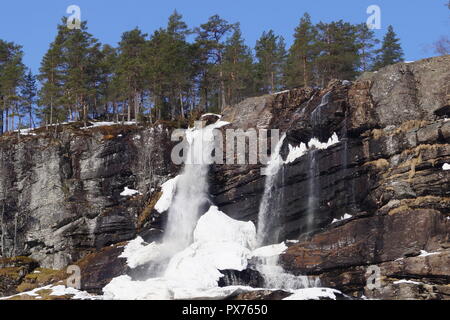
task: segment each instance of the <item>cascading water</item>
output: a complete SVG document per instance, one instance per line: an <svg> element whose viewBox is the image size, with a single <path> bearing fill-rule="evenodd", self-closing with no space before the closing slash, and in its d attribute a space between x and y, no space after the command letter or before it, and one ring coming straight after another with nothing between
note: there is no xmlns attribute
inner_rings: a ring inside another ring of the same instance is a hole
<svg viewBox="0 0 450 320"><path fill-rule="evenodd" d="M293 292L297 290L321 285L314 277L298 276L286 273L278 263L280 254L287 249L286 242L276 244L279 240L280 213L283 206L282 179L285 162L281 157L280 153L285 137L280 140L271 155L266 174L265 188L259 212L258 233L253 223L234 220L213 205L206 211L208 203L208 167L213 157L212 153L215 149L214 129L226 124L220 122L202 129L192 129L187 132L186 137L189 144L183 173L164 188L160 209L169 208L169 217L162 243L153 243L147 244L139 237L129 243L120 257L127 259L128 266L132 269L150 267L146 275L139 278L126 275L114 278L103 290L105 297L110 299L186 299L207 297L212 298L221 298L230 296L238 290L251 291L256 289L247 286L261 278L252 269L258 271L264 282L263 287L272 290L282 289ZM319 149L327 146L312 138L310 145ZM226 277L227 271L236 272L239 277ZM220 278L225 286L219 287ZM241 275L251 275L248 279ZM244 287L235 287L244 284L248 285ZM273 244L263 247L257 245Z"/></svg>
<svg viewBox="0 0 450 320"><path fill-rule="evenodd" d="M188 148L184 150L184 167L181 175L177 178L175 195L169 208L166 228L162 241L155 250L155 255L152 260L143 276L144 278L160 276L164 274L171 257L186 248L192 243L193 233L200 215L208 210L209 206L208 187L208 180L209 165L213 163L213 158L212 154L215 147L214 131L218 128L228 123L218 121L217 123L201 128L191 128L186 131L186 140Z"/></svg>
<svg viewBox="0 0 450 320"><path fill-rule="evenodd" d="M350 176L349 163L348 154L349 156L349 148L348 125L348 114L346 111L345 115L344 124L342 131L343 140L343 144L344 148L341 157L341 162L344 168L343 173L344 184L345 194L345 205L348 212L352 212L352 207L356 203L355 196L355 184L354 179L351 179L351 186L349 186L348 177ZM351 190L349 194L348 190Z"/></svg>
<svg viewBox="0 0 450 320"><path fill-rule="evenodd" d="M317 160L316 161L317 153L317 149L311 149L308 154L309 171L308 190L307 217L307 231L311 231L313 227L314 223L314 215L317 210L319 197L320 184L319 176ZM322 108L328 105L330 101L331 93L332 92L328 92L322 97L320 105L315 108L311 115L311 121L313 132L316 133L320 129L322 117Z"/></svg>
<svg viewBox="0 0 450 320"><path fill-rule="evenodd" d="M268 247L274 248L280 246L285 246L284 244L278 245L281 228L280 221L280 215L284 200L283 191L280 186L284 185L284 162L280 154L286 135L284 134L277 144L272 154L266 170L266 178L264 192L261 202L258 215L257 243L258 247L265 245L273 245ZM296 276L285 272L282 267L278 264L279 254L274 255L262 256L257 258L256 268L260 273L264 279L264 287L271 288L294 290L320 285L316 280L305 276Z"/></svg>
<svg viewBox="0 0 450 320"><path fill-rule="evenodd" d="M283 185L284 173L284 163L281 157L280 152L285 139L287 135L283 135L276 146L265 171L266 177L264 192L259 209L258 218L257 241L258 246L275 243L279 241L280 226L278 226L279 222L280 209L283 201L283 193L278 186Z"/></svg>
<svg viewBox="0 0 450 320"><path fill-rule="evenodd" d="M316 159L317 154L317 150L313 148L308 154L309 171L308 188L308 192L307 215L307 231L311 231L314 223L314 216L317 209L318 199L319 186L317 182L318 178L317 175L318 167Z"/></svg>
<svg viewBox="0 0 450 320"><path fill-rule="evenodd" d="M213 130L218 126L214 125L209 126L201 129L189 129L186 133L186 139L189 144L184 168L182 173L177 182L176 190L176 194L169 210L168 219L165 234L163 239L163 243L168 244L171 252L172 253L182 250L192 242L192 233L201 213L202 207L204 209L208 203L208 184L207 179L209 166L212 162L212 158L211 154L214 149L214 137Z"/></svg>

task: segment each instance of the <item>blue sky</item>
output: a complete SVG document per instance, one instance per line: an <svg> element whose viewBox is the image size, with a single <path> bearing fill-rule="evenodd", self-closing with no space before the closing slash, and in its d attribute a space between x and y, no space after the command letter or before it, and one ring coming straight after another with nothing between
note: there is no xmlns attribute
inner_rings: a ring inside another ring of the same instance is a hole
<svg viewBox="0 0 450 320"><path fill-rule="evenodd" d="M449 35L450 26L449 11L445 6L446 0L271 0L230 0L226 1L200 0L128 0L124 1L108 0L3 0L0 6L0 39L16 42L24 47L25 55L24 61L36 73L42 57L56 33L56 25L65 14L68 6L74 4L81 8L82 19L88 21L89 31L102 42L115 45L123 32L138 26L145 32L151 34L155 29L166 25L168 16L177 8L191 28L207 21L210 16L217 13L230 22L240 22L243 34L248 44L253 47L263 30L273 29L276 33L284 36L289 46L292 42L292 33L304 12L309 12L314 22L322 21L327 22L341 19L354 23L366 22L368 16L365 11L369 5L375 4L381 6L382 20L382 29L375 33L381 38L391 23L402 40L406 60L416 60L435 55L430 45L442 35Z"/></svg>

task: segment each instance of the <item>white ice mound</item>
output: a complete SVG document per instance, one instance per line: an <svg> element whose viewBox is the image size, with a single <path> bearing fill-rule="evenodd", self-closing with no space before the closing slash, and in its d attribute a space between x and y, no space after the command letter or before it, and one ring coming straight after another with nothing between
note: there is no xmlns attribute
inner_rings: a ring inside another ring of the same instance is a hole
<svg viewBox="0 0 450 320"><path fill-rule="evenodd" d="M161 256L163 248L159 245L155 243L146 244L141 237L137 237L137 238L129 242L125 248L123 252L119 257L127 259L127 265L131 268L135 268L145 264L156 259Z"/></svg>
<svg viewBox="0 0 450 320"><path fill-rule="evenodd" d="M170 208L171 205L176 192L176 188L178 180L179 180L179 176L169 180L163 184L162 184L161 188L162 190L162 194L160 198L156 204L154 208L160 213L162 213L166 211Z"/></svg>
<svg viewBox="0 0 450 320"><path fill-rule="evenodd" d="M198 242L202 243L209 242L230 242L239 244L244 247L249 248L253 248L256 240L256 230L255 225L251 222L244 222L235 220L223 213L217 207L212 206L207 213L202 216L199 220L196 228L194 232L194 242Z"/></svg>
<svg viewBox="0 0 450 320"><path fill-rule="evenodd" d="M123 276L113 279L103 290L105 299L189 299L203 297L226 297L231 289L218 289L218 281L224 275L218 270L236 270L241 271L247 269L248 261L252 256L252 250L256 236L256 229L253 223L234 220L213 206L200 218L194 231L194 242L189 246L176 254L171 258L163 276L159 278L153 278L143 281L134 281L128 276ZM137 238L129 243L121 256L127 258L128 265L133 268L148 262L158 260L167 248L167 244L160 244L152 243L147 246L141 238Z"/></svg>

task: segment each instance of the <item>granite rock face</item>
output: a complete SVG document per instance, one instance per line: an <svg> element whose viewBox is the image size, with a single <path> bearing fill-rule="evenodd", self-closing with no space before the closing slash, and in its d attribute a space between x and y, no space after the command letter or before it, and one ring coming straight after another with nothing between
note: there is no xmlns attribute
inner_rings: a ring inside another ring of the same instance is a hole
<svg viewBox="0 0 450 320"><path fill-rule="evenodd" d="M363 76L355 82L333 80L326 88L301 88L250 99L224 110L222 119L231 123L221 129L279 129L287 135L280 153L286 160L291 149L314 138L326 142L335 132L340 142L321 150L312 150L284 165L273 189L283 197L277 202L277 218L270 226L280 234L279 240L296 240L279 259L281 264L290 274L319 276L322 286L335 288L350 296L383 299L450 299L450 172L442 169L450 160L450 55L411 63L400 63ZM176 175L181 168L172 164L170 157L173 145L170 129L160 126L153 127L119 126L67 129L56 133L43 131L36 136L5 136L0 139L0 235L0 257L29 256L43 267L61 269L77 261L84 273L83 289L97 293L113 277L128 272L121 255L124 242L141 235L147 242L159 237L163 231L166 214L157 212L153 207L161 195L161 184ZM261 172L262 164L211 165L210 176L211 202L234 219L257 221L266 178ZM24 275L9 272L10 286L20 282ZM273 298L278 295L269 292L253 295L254 299ZM126 186L139 192L132 196L120 196ZM368 286L374 269L377 273L377 287ZM244 281L249 276L232 274L232 278ZM251 294L237 298L252 298Z"/></svg>
<svg viewBox="0 0 450 320"><path fill-rule="evenodd" d="M284 166L280 173L282 178L276 187L283 195L283 201L279 203L280 219L272 225L281 230L281 239L300 239L299 243L292 246L282 255L281 262L285 269L295 274L319 276L323 285L335 288L351 295L391 299L449 299L448 290L450 282L448 251L450 244L450 172L443 170L443 164L450 162L449 108L450 102L450 56L445 56L409 64L403 63L387 67L376 73L366 74L353 83L333 81L324 90L298 89L247 101L235 107L237 111L225 113L224 120L233 122L232 126L247 128L278 128L288 134L281 152L285 160L289 151L287 145L296 146L317 136L324 143L335 132L339 137L340 142L324 150L314 150ZM260 174L261 167L257 165L237 166L216 166L213 171L214 181L212 188L215 203L224 211L236 218L256 220L266 178ZM381 289L367 290L368 266L380 266ZM424 252L435 253L428 257ZM344 216L352 218L339 221Z"/></svg>
<svg viewBox="0 0 450 320"><path fill-rule="evenodd" d="M67 130L55 134L43 132L37 136L23 137L18 141L16 136L3 137L0 147L0 192L2 196L0 253L5 257L27 255L40 262L41 266L48 268L61 269L94 250L123 241L133 239L138 232L137 223L139 215L158 186L167 179L171 172L170 161L170 133L162 127L144 130L140 128L116 126L118 127ZM139 191L135 196L120 196L125 187Z"/></svg>

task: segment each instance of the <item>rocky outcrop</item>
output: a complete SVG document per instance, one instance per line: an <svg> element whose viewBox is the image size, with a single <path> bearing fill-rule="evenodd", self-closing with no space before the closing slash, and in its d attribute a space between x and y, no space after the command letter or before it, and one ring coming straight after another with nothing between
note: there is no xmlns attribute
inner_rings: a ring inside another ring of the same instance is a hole
<svg viewBox="0 0 450 320"><path fill-rule="evenodd" d="M287 135L280 153L285 160L291 149L316 137L324 143L336 132L339 142L322 150L312 150L284 165L274 187L283 197L277 206L279 218L271 224L272 229L280 232L280 240L295 239L279 260L287 272L318 277L322 285L340 290L347 295L380 299L450 299L450 171L444 171L442 166L450 161L450 55L411 63L402 63L384 68L378 72L365 74L355 82L333 80L326 88L301 88L250 99L224 110L222 119L231 123L221 129L279 129ZM170 156L174 141L170 141L171 130L165 126L143 127L121 125L83 129L70 125L61 130L38 130L35 136L4 136L0 140L1 257L24 255L37 260L41 267L60 269L75 261L82 268L82 288L96 294L112 278L129 271L122 257L123 243L139 234L147 241L161 236L166 215L153 209L161 194L161 184L175 175L180 168L172 164ZM210 172L210 201L235 219L256 221L267 177L261 175L262 164L247 165L212 165ZM236 299L271 299L287 297L285 292L261 291L238 295ZM12 293L5 289L23 282L27 273L13 271L0 285L0 294ZM258 275L228 271L225 281L241 283L251 280L258 284ZM132 196L120 196L126 186L139 192ZM372 272L376 273L376 289L370 284ZM209 123L217 118L209 116L202 119Z"/></svg>
<svg viewBox="0 0 450 320"><path fill-rule="evenodd" d="M283 202L279 204L281 218L272 228L282 228L281 239L300 239L299 243L288 249L281 259L285 269L296 274L319 276L323 285L339 289L355 296L386 298L448 299L449 273L438 266L434 275L429 262L442 257L437 264L450 265L447 254L450 244L450 173L443 170L443 165L450 161L450 141L448 116L450 72L450 56L445 56L409 64L403 63L385 68L377 73L366 74L354 83L332 81L326 89L298 89L247 101L236 107L237 111L225 115L224 120L233 121L233 126L240 127L278 128L288 134L282 153L286 158L289 144L295 146L316 136L324 143L335 131L341 141L325 150L315 150L284 166L278 187L283 196ZM212 191L216 205L235 218L256 220L266 177L260 175L260 166L216 166L213 171L214 181ZM376 291L366 289L368 279L367 268L373 264L381 268L382 287ZM411 265L431 273L427 275L410 269ZM436 252L436 256L420 257L421 252ZM346 214L352 215L351 219L334 223ZM401 269L398 260L410 266ZM402 279L416 279L410 283Z"/></svg>
<svg viewBox="0 0 450 320"><path fill-rule="evenodd" d="M54 133L52 129L48 132L43 129L34 136L21 137L20 142L15 135L2 137L0 145L0 165L1 231L0 252L3 257L26 255L38 260L42 267L60 269L93 251L109 245L134 238L138 232L137 223L140 219L139 215L161 183L168 179L173 168L170 159L171 144L169 131L161 126L149 129L119 125L84 129L65 127L63 131ZM126 186L141 193L134 196L120 196Z"/></svg>

